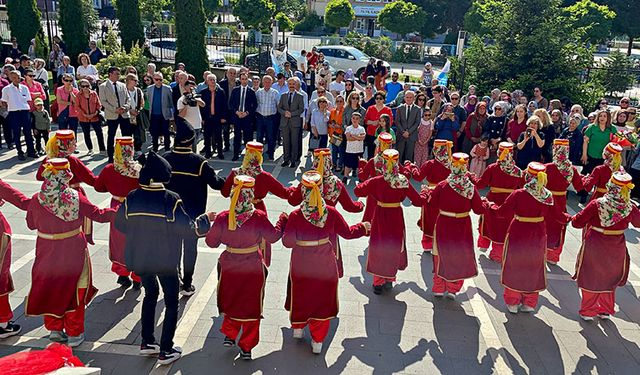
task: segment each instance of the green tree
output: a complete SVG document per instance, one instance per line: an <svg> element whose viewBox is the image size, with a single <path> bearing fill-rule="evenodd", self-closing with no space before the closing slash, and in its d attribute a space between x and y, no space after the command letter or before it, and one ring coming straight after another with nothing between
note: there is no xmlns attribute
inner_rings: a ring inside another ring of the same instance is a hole
<svg viewBox="0 0 640 375"><path fill-rule="evenodd" d="M91 30L95 27L93 23L97 22L97 15L89 0L63 0L59 2L59 22L62 32L62 37L66 44L66 54L70 56L71 60L75 62L79 54L84 52L88 45ZM82 9L82 16L78 21L78 9Z"/></svg>
<svg viewBox="0 0 640 375"><path fill-rule="evenodd" d="M464 17L464 29L474 35L486 35L491 34L490 25L486 25L485 19L493 16L491 15L503 13L506 10L504 2L492 0L474 0L469 10Z"/></svg>
<svg viewBox="0 0 640 375"><path fill-rule="evenodd" d="M41 14L36 4L36 0L8 0L7 5L8 21L12 36L16 38L19 46L25 54L28 50L31 39L36 38L36 45L44 45L43 32L40 22Z"/></svg>
<svg viewBox="0 0 640 375"><path fill-rule="evenodd" d="M280 13L281 12L289 16L295 20L299 20L306 15L306 4L304 0L274 0L273 2L275 6L275 13Z"/></svg>
<svg viewBox="0 0 640 375"><path fill-rule="evenodd" d="M564 8L565 15L574 28L578 29L584 33L583 39L591 43L596 43L601 42L610 36L613 24L613 20L616 16L615 12L611 11L606 5L600 5L590 0L581 0L576 3L568 7Z"/></svg>
<svg viewBox="0 0 640 375"><path fill-rule="evenodd" d="M272 16L275 11L275 5L269 0L235 0L233 3L233 15L239 18L243 23L246 26L252 27L257 29L268 25Z"/></svg>
<svg viewBox="0 0 640 375"><path fill-rule="evenodd" d="M285 14L286 13L281 12L276 14L275 18L278 22L279 28L282 31L283 41L285 37L285 31L290 31L294 28L294 24L290 17Z"/></svg>
<svg viewBox="0 0 640 375"><path fill-rule="evenodd" d="M614 34L622 35L626 35L629 39L627 54L627 57L631 55L634 39L640 38L640 7L636 1L628 0L607 0L606 2L608 5L617 15L613 23L613 30Z"/></svg>
<svg viewBox="0 0 640 375"><path fill-rule="evenodd" d="M399 0L392 3L387 3L378 15L378 22L387 30L403 35L412 32L416 32L421 30L426 16L425 12L415 4Z"/></svg>
<svg viewBox="0 0 640 375"><path fill-rule="evenodd" d="M161 21L161 12L170 8L172 4L172 0L139 0L139 5L140 13L142 18L148 21Z"/></svg>
<svg viewBox="0 0 640 375"><path fill-rule="evenodd" d="M119 20L119 26L121 42L126 51L130 51L135 44L142 45L145 39L139 8L139 0L119 0L116 2L117 16Z"/></svg>
<svg viewBox="0 0 640 375"><path fill-rule="evenodd" d="M176 45L177 49L176 58L176 62L181 62L185 64L190 73L194 74L196 77L200 77L204 71L208 69L209 65L206 48L204 43L206 34L204 9L202 0L175 0Z"/></svg>
<svg viewBox="0 0 640 375"><path fill-rule="evenodd" d="M416 4L425 12L426 16L422 24L423 26L420 34L424 36L430 37L436 34L451 33L457 37L457 31L461 29L464 23L464 18L471 5L471 0L458 0L454 1L446 0L406 0L409 2Z"/></svg>
<svg viewBox="0 0 640 375"><path fill-rule="evenodd" d="M355 13L351 4L348 0L331 0L327 5L325 12L324 20L327 25L337 28L348 27L355 17Z"/></svg>
<svg viewBox="0 0 640 375"><path fill-rule="evenodd" d="M633 72L633 63L630 58L621 52L617 51L614 51L609 54L595 71L594 75L596 80L602 84L608 94L612 94L615 92L624 92L631 87L632 87L635 82L635 75Z"/></svg>

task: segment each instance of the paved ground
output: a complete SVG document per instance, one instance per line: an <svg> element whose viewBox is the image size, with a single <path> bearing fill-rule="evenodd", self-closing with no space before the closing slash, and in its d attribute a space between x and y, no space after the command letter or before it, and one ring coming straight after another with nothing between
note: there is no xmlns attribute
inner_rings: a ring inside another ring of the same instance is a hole
<svg viewBox="0 0 640 375"><path fill-rule="evenodd" d="M466 284L456 301L434 299L431 293L432 259L421 252L419 231L416 225L419 209L406 207L405 211L409 267L398 275L398 283L392 293L376 297L371 290L371 277L363 271L367 239L343 241L345 275L340 284L340 315L334 321L321 355L311 355L309 335L303 340L294 340L288 327L288 313L283 309L290 251L276 243L267 285L260 343L253 353L255 360L251 362L238 361L236 351L223 348L219 328L221 320L216 307L216 260L222 249L209 249L201 240L195 280L198 292L189 299L182 299L176 343L184 348L184 358L169 367L155 368L155 360L136 356L140 333L139 321L142 293L118 288L108 260L108 225L96 224L96 245L90 248L95 280L100 292L88 308L86 316L86 342L74 351L85 363L102 368L104 374L195 374L199 373L328 374L421 374L434 373L457 374L564 374L640 374L640 303L639 232L629 229L627 237L633 262L629 283L617 292L619 313L610 321L583 322L578 319L579 294L571 277L579 244L579 232L570 229L561 263L548 269L549 289L543 293L536 314L506 314L499 279L500 267L478 253L480 275ZM11 299L18 323L23 325L23 336L0 342L0 355L42 347L48 344L41 317L25 317L23 301L30 287L30 272L35 254L35 235L25 227L24 213L7 204L1 209L13 227L13 258L11 267L16 287ZM13 153L3 150L0 154L0 177L29 195L40 188L34 177L39 161L18 162ZM285 184L294 183L303 169L282 169L273 165L265 166ZM268 196L266 204L273 219L281 210L292 210L283 202ZM228 201L212 190L208 208L218 211L228 208ZM97 174L106 162L102 157L81 157ZM90 187L87 192L94 203L107 206L109 195L95 193ZM212 164L223 176L228 173L233 163L216 161ZM350 224L359 221L361 215L344 213ZM158 307L158 338L162 317L161 302ZM575 195L570 195L571 210L576 208ZM79 149L84 152L86 146L80 141Z"/></svg>

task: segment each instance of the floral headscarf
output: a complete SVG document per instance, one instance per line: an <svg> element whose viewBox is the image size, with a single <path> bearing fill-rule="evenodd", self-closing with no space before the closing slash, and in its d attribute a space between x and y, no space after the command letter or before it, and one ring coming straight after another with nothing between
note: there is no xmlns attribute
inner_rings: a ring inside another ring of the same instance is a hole
<svg viewBox="0 0 640 375"><path fill-rule="evenodd" d="M69 182L73 176L70 169L69 163L66 159L54 158L47 161L42 175L44 179L38 198L39 203L49 212L63 221L70 222L79 219L79 194L76 190L69 187Z"/></svg>
<svg viewBox="0 0 640 375"><path fill-rule="evenodd" d="M237 170L236 175L244 175L249 176L254 178L258 175L263 172L262 166L263 160L262 151L263 147L261 143L255 142L249 142L247 145L242 165Z"/></svg>
<svg viewBox="0 0 640 375"><path fill-rule="evenodd" d="M392 188L397 189L403 189L409 187L409 182L405 175L401 174L398 166L399 152L394 149L388 149L384 151L382 156L385 161L385 166L383 174L383 178Z"/></svg>
<svg viewBox="0 0 640 375"><path fill-rule="evenodd" d="M602 156L604 160L604 164L610 168L612 172L616 172L620 170L622 161L621 157L622 147L616 143L611 142L604 148Z"/></svg>
<svg viewBox="0 0 640 375"><path fill-rule="evenodd" d="M377 175L383 175L385 167L385 162L382 156L382 154L385 150L390 148L392 143L393 138L391 134L386 132L381 132L378 136L376 150L374 158L373 157L374 163L374 168Z"/></svg>
<svg viewBox="0 0 640 375"><path fill-rule="evenodd" d="M73 153L76 149L76 141L74 132L71 130L59 130L54 133L47 142L45 147L48 158L66 158Z"/></svg>
<svg viewBox="0 0 640 375"><path fill-rule="evenodd" d="M301 211L305 219L315 226L323 228L328 217L328 211L321 192L322 184L322 177L317 171L308 171L303 174L301 182L301 190L304 198L301 207Z"/></svg>
<svg viewBox="0 0 640 375"><path fill-rule="evenodd" d="M120 174L124 176L137 179L141 170L141 166L138 162L134 160L134 152L133 137L122 137L116 139L116 143L114 153L114 161L113 165L115 170Z"/></svg>
<svg viewBox="0 0 640 375"><path fill-rule="evenodd" d="M467 199L471 199L474 194L474 186L467 174L469 157L466 153L455 153L452 158L451 171L450 175L447 178L448 185L457 193Z"/></svg>
<svg viewBox="0 0 640 375"><path fill-rule="evenodd" d="M546 205L553 205L554 202L552 194L549 190L545 188L547 181L546 167L542 164L537 162L530 162L525 175L526 182L524 186L525 190L538 201Z"/></svg>
<svg viewBox="0 0 640 375"><path fill-rule="evenodd" d="M635 187L631 182L631 176L624 172L616 172L607 184L607 193L602 197L596 200L598 208L599 219L604 227L610 227L616 224L628 216L632 209L632 204L630 200L630 191Z"/></svg>
<svg viewBox="0 0 640 375"><path fill-rule="evenodd" d="M314 151L312 168L322 175L322 195L325 201L335 202L340 194L340 189L338 183L339 179L331 171L333 166L331 158L331 152L327 149L316 149Z"/></svg>
<svg viewBox="0 0 640 375"><path fill-rule="evenodd" d="M506 142L501 142L498 152L498 157L497 162L501 170L506 174L515 177L522 177L522 171L518 168L513 159L513 154L512 150L513 148L513 144Z"/></svg>
<svg viewBox="0 0 640 375"><path fill-rule="evenodd" d="M234 179L234 186L232 190L231 201L228 218L228 228L230 231L234 231L239 228L252 216L255 211L254 204L253 205L255 180L253 177L242 175L236 175Z"/></svg>
<svg viewBox="0 0 640 375"><path fill-rule="evenodd" d="M562 139L555 139L552 148L553 158L553 162L556 166L560 173L569 183L572 181L574 170L571 162L569 159L569 141Z"/></svg>
<svg viewBox="0 0 640 375"><path fill-rule="evenodd" d="M451 167L451 151L453 144L451 141L442 140L437 138L434 142L433 149L434 159L443 165L448 169L452 168Z"/></svg>

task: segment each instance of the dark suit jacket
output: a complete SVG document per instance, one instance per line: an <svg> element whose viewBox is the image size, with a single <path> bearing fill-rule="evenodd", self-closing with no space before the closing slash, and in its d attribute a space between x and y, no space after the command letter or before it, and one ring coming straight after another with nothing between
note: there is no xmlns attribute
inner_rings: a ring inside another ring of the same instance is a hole
<svg viewBox="0 0 640 375"><path fill-rule="evenodd" d="M257 107L257 99L255 93L251 88L247 86L246 93L244 111L249 113L248 117L243 119L245 120L254 118ZM241 86L239 86L234 88L231 92L229 100L229 109L231 116L236 117L235 112L238 111L240 106Z"/></svg>
<svg viewBox="0 0 640 375"><path fill-rule="evenodd" d="M178 113L177 105L178 101L182 95L182 93L178 84L172 88L172 97L174 109L174 113Z"/></svg>
<svg viewBox="0 0 640 375"><path fill-rule="evenodd" d="M278 105L277 110L280 115L280 126L283 127L290 126L296 128L302 127L302 120L301 115L304 111L304 99L302 95L297 92L293 95L291 105L289 105L288 100L289 94L288 92L281 95ZM287 111L291 112L291 118L286 118L284 114Z"/></svg>
<svg viewBox="0 0 640 375"><path fill-rule="evenodd" d="M228 119L228 102L227 97L224 92L222 88L217 87L215 93L214 105L215 113L214 118L219 120L220 119ZM205 120L210 118L211 108L211 92L209 88L206 88L200 92L201 98L205 103L205 106L200 108L201 114L203 119Z"/></svg>
<svg viewBox="0 0 640 375"><path fill-rule="evenodd" d="M218 82L218 84L222 89L225 93L226 98L230 101L230 93L233 88L238 86L240 81L236 80L235 84L229 85L229 81L226 77Z"/></svg>

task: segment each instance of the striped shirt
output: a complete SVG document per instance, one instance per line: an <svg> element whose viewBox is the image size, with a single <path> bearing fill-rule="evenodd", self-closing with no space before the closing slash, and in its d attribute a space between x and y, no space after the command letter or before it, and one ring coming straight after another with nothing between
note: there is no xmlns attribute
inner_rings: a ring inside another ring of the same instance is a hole
<svg viewBox="0 0 640 375"><path fill-rule="evenodd" d="M277 107L280 96L279 92L275 88L270 88L268 91L261 87L256 93L257 103L257 113L263 116L269 116L273 115L277 113Z"/></svg>

